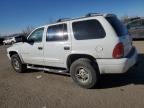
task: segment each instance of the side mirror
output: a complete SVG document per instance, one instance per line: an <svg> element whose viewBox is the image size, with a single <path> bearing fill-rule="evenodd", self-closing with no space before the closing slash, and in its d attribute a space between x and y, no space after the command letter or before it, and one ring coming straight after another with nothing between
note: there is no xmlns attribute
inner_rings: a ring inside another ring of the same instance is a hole
<svg viewBox="0 0 144 108"><path fill-rule="evenodd" d="M21 36L22 42L27 42L28 41L26 37L27 36Z"/></svg>
<svg viewBox="0 0 144 108"><path fill-rule="evenodd" d="M34 42L34 40L32 39L28 39L27 42L31 44L35 43Z"/></svg>

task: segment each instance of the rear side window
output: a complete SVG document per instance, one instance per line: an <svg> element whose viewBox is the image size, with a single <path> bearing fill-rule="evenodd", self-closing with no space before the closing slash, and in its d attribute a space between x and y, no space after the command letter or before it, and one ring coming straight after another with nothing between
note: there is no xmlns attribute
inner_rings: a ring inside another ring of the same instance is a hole
<svg viewBox="0 0 144 108"><path fill-rule="evenodd" d="M95 20L87 20L85 21L81 21L72 23L72 26L75 39L80 40L91 39L95 39L104 38L106 34L102 26L99 21Z"/></svg>
<svg viewBox="0 0 144 108"><path fill-rule="evenodd" d="M67 26L66 24L61 24L57 25L51 26L48 27L46 41L63 41L68 40Z"/></svg>
<svg viewBox="0 0 144 108"><path fill-rule="evenodd" d="M106 17L107 20L111 25L117 34L119 36L123 36L128 34L128 30L127 29L122 22L118 19L116 18L118 17Z"/></svg>

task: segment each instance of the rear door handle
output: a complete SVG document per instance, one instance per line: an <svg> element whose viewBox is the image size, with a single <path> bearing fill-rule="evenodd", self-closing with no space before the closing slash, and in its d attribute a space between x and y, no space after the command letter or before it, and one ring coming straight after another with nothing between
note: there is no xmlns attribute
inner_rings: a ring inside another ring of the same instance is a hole
<svg viewBox="0 0 144 108"><path fill-rule="evenodd" d="M38 47L39 50L42 50L44 48L42 47Z"/></svg>
<svg viewBox="0 0 144 108"><path fill-rule="evenodd" d="M65 50L70 50L70 47L69 46L65 46L64 49Z"/></svg>

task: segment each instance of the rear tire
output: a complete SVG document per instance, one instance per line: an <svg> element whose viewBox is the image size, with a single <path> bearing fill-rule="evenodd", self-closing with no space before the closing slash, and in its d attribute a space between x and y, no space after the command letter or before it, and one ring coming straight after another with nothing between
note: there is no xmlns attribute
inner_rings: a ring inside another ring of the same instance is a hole
<svg viewBox="0 0 144 108"><path fill-rule="evenodd" d="M73 62L70 68L70 72L71 76L74 81L75 82L79 85L84 88L89 88L87 89L92 88L96 85L96 84L98 81L99 76L98 67L94 65L92 61L86 58L81 58Z"/></svg>
<svg viewBox="0 0 144 108"><path fill-rule="evenodd" d="M22 63L18 55L19 54L15 54L11 56L11 64L13 68L16 72L21 73L25 71L26 70L26 66L27 65L23 64Z"/></svg>

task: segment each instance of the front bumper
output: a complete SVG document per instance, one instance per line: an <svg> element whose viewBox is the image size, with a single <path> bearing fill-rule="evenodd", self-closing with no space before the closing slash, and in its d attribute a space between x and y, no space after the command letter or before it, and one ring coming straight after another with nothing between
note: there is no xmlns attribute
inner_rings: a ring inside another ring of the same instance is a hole
<svg viewBox="0 0 144 108"><path fill-rule="evenodd" d="M98 64L99 68L101 74L106 73L124 73L128 71L128 69L129 69L136 64L138 56L137 53L137 51L134 47L129 54L124 58L118 59L98 59L96 60Z"/></svg>

